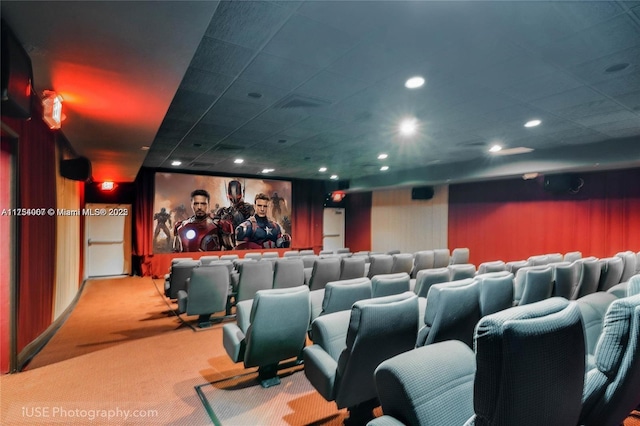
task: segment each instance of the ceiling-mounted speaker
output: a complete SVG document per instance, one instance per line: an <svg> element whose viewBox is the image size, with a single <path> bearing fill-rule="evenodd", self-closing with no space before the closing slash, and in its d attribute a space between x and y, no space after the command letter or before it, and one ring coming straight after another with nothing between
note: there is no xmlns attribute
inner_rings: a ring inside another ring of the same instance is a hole
<svg viewBox="0 0 640 426"><path fill-rule="evenodd" d="M32 69L31 60L23 47L3 20L1 23L1 97L2 115L16 118L29 119L31 116L31 103Z"/></svg>
<svg viewBox="0 0 640 426"><path fill-rule="evenodd" d="M60 173L62 177L73 180L86 182L90 180L92 176L92 172L91 163L89 159L85 157L78 157L78 158L62 160L60 164Z"/></svg>
<svg viewBox="0 0 640 426"><path fill-rule="evenodd" d="M434 194L434 190L433 186L426 186L422 187L416 187L412 188L411 196L412 200L428 200L433 198Z"/></svg>
<svg viewBox="0 0 640 426"><path fill-rule="evenodd" d="M559 194L560 193L568 193L577 194L584 184L583 178L573 174L559 174L557 175L549 175L544 177L543 184L543 189L546 191Z"/></svg>

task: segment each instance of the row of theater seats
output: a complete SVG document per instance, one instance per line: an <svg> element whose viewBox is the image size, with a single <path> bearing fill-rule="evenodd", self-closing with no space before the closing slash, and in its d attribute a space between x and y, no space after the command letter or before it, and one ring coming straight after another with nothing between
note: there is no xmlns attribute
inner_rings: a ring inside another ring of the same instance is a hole
<svg viewBox="0 0 640 426"><path fill-rule="evenodd" d="M372 421L370 425L409 424L463 424L469 417L472 424L557 424L616 425L640 402L640 370L638 344L640 327L640 275L632 277L625 290L630 297L619 298L613 293L597 292L575 301L557 297L514 307L506 297L501 304L489 289L513 276L508 273L491 273L479 278L434 285L428 295L422 327L420 298L411 292L373 297L373 282L365 278L329 283L323 291L322 313L313 320L314 300L307 286L259 291L254 299L240 302L237 307L237 324L224 324L223 344L232 360L244 363L245 367L259 367L259 377L264 387L279 383L277 372L279 362L303 354L306 377L324 398L350 410L352 424L362 424L376 404L381 403L385 416ZM456 305L475 305L465 320L457 321ZM312 345L305 347L308 322L312 321ZM420 342L423 332L432 338ZM476 390L474 415L474 381Z"/></svg>

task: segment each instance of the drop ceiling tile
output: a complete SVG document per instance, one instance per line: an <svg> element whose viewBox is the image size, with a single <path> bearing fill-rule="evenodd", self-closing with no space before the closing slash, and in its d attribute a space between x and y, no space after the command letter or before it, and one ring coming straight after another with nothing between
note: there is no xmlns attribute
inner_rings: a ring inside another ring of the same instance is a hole
<svg viewBox="0 0 640 426"><path fill-rule="evenodd" d="M629 109L637 112L640 111L640 91L633 92L627 93L626 94L614 97L614 100L623 106Z"/></svg>
<svg viewBox="0 0 640 426"><path fill-rule="evenodd" d="M315 74L318 70L317 68L286 59L281 58L263 53L260 53L253 61L242 74L240 78L290 91L298 86Z"/></svg>
<svg viewBox="0 0 640 426"><path fill-rule="evenodd" d="M626 110L618 110L607 113L595 115L577 119L575 121L583 126L598 129L600 125L607 125L612 123L636 120L638 124L638 130L640 134L640 116Z"/></svg>
<svg viewBox="0 0 640 426"><path fill-rule="evenodd" d="M282 89L251 81L239 78L232 84L224 95L224 98L226 98L243 101L266 106L272 105L276 103L287 95L288 91ZM249 96L250 93L259 94L259 97L255 97Z"/></svg>
<svg viewBox="0 0 640 426"><path fill-rule="evenodd" d="M368 84L355 79L323 71L317 74L296 89L294 92L328 100L334 102L346 98L367 87Z"/></svg>
<svg viewBox="0 0 640 426"><path fill-rule="evenodd" d="M220 96L233 80L231 76L201 70L190 66L187 70L180 87L186 90L216 97Z"/></svg>
<svg viewBox="0 0 640 426"><path fill-rule="evenodd" d="M627 93L640 90L640 61L639 65L634 67L636 72L635 72L595 84L592 87L600 92L612 97L623 95Z"/></svg>
<svg viewBox="0 0 640 426"><path fill-rule="evenodd" d="M604 56L588 62L577 65L568 69L571 74L578 78L586 84L592 84L608 80L616 79L622 76L627 76L640 73L640 46L630 48L616 52L610 55ZM615 65L624 63L631 64L628 68L618 72L606 72L606 69Z"/></svg>
<svg viewBox="0 0 640 426"><path fill-rule="evenodd" d="M358 40L335 28L296 14L288 20L265 46L263 52L279 57L306 64L313 67L324 68L343 55L355 45Z"/></svg>
<svg viewBox="0 0 640 426"><path fill-rule="evenodd" d="M579 119L597 115L612 113L620 110L620 105L610 99L602 98L597 100L574 106L556 111L556 113L560 116L570 120L579 120Z"/></svg>
<svg viewBox="0 0 640 426"><path fill-rule="evenodd" d="M211 104L216 98L210 95L190 91L179 88L171 104L167 113L167 118L180 121L195 123L204 113Z"/></svg>
<svg viewBox="0 0 640 426"><path fill-rule="evenodd" d="M522 81L511 86L502 88L501 92L515 99L525 102L529 102L535 100L561 94L570 90L575 89L584 85L581 81L574 77L569 76L562 72L556 72L551 74L533 78L527 81Z"/></svg>
<svg viewBox="0 0 640 426"><path fill-rule="evenodd" d="M556 112L556 111L565 110L571 107L591 102L597 102L605 100L606 98L589 87L582 86L562 93L535 100L529 103L533 106L544 110Z"/></svg>
<svg viewBox="0 0 640 426"><path fill-rule="evenodd" d="M292 11L272 2L260 1L245 2L241 1L221 1L206 33L207 36L251 49L258 49L269 40L291 15Z"/></svg>
<svg viewBox="0 0 640 426"><path fill-rule="evenodd" d="M205 36L202 40L193 58L190 66L200 70L224 74L235 77L245 68L255 54L254 50L248 49Z"/></svg>
<svg viewBox="0 0 640 426"><path fill-rule="evenodd" d="M560 41L545 46L544 57L548 60L560 66L569 67L593 60L629 48L640 45L640 28L628 15L621 15L610 20L580 32Z"/></svg>

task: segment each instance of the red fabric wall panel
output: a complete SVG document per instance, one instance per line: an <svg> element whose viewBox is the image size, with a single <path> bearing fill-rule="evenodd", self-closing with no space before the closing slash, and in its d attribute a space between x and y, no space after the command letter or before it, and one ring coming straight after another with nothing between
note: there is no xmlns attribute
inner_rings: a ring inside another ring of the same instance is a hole
<svg viewBox="0 0 640 426"><path fill-rule="evenodd" d="M351 252L364 251L371 251L371 217L372 195L371 191L363 193L355 193L347 194L345 198L345 247L350 248Z"/></svg>
<svg viewBox="0 0 640 426"><path fill-rule="evenodd" d="M449 247L470 247L470 262L477 264L487 261L501 259L506 261L525 259L532 255L556 252L564 253L576 250L582 251L584 256L608 257L625 250L640 251L640 168L628 170L581 174L584 185L577 194L562 193L558 194L545 191L539 181L510 180L454 185L450 185L449 226Z"/></svg>

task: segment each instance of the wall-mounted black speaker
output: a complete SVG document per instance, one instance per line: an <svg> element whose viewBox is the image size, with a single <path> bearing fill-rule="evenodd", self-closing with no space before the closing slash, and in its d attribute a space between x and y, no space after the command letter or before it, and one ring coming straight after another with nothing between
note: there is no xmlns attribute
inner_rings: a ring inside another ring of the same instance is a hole
<svg viewBox="0 0 640 426"><path fill-rule="evenodd" d="M60 166L60 174L64 177L72 180L81 181L89 181L92 176L92 172L90 160L85 157L80 157L72 159L62 160Z"/></svg>
<svg viewBox="0 0 640 426"><path fill-rule="evenodd" d="M31 101L32 67L31 60L23 47L4 21L1 21L1 95L2 115L12 117L26 119L30 118L31 114Z"/></svg>
<svg viewBox="0 0 640 426"><path fill-rule="evenodd" d="M549 175L544 177L543 188L546 191L554 193L570 193L574 194L578 193L584 182L582 178L574 174L560 174L556 175Z"/></svg>
<svg viewBox="0 0 640 426"><path fill-rule="evenodd" d="M412 188L412 190L411 194L412 200L428 200L433 198L434 194L434 188L431 186L425 186L423 187L416 187Z"/></svg>

